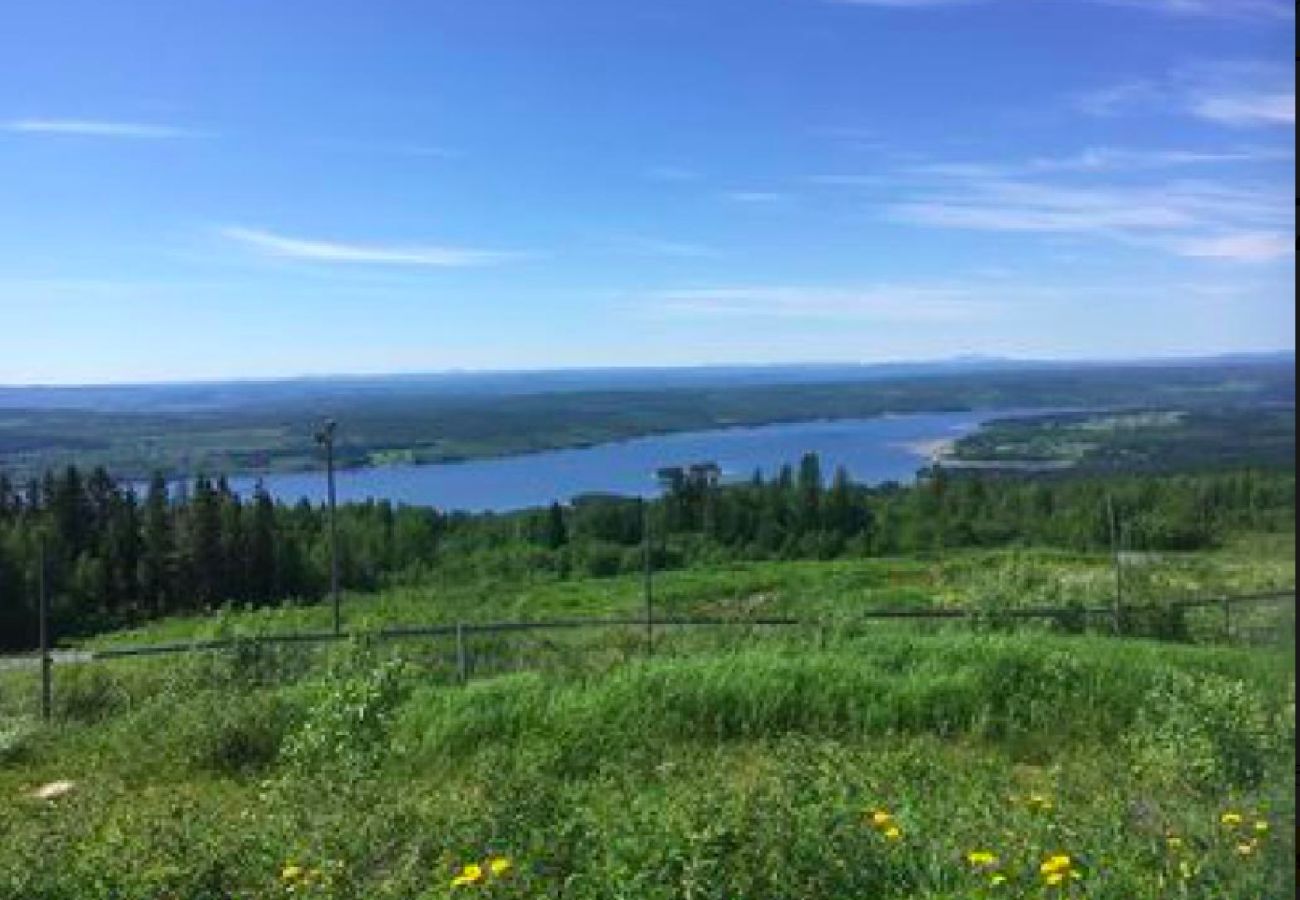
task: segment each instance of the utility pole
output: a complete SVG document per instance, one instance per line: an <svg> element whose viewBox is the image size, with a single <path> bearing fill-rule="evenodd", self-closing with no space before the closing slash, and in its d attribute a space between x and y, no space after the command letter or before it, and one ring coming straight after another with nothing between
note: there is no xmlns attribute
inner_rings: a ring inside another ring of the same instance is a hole
<svg viewBox="0 0 1300 900"><path fill-rule="evenodd" d="M336 637L341 634L341 620L338 555L338 540L336 506L336 495L334 469L334 436L337 422L329 418L315 436L317 443L325 446L327 474L327 490L331 552L331 566L330 579L333 610L333 632Z"/></svg>
<svg viewBox="0 0 1300 900"><path fill-rule="evenodd" d="M1115 584L1113 620L1114 631L1117 636L1121 633L1122 621L1123 588L1121 551L1118 525L1112 496L1108 492L1106 498L1114 568Z"/></svg>
<svg viewBox="0 0 1300 900"><path fill-rule="evenodd" d="M652 577L653 573L652 546L650 522L650 513L651 503L642 498L640 500L642 516L643 545L645 619L647 650L647 655L653 655L654 648L653 625L653 596Z"/></svg>

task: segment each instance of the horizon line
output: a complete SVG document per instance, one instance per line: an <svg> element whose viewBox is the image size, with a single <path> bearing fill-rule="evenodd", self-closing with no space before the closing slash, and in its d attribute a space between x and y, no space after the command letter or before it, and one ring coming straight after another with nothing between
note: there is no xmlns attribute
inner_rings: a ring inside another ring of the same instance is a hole
<svg viewBox="0 0 1300 900"><path fill-rule="evenodd" d="M294 382L401 379L405 378L597 373L680 372L728 369L765 370L788 368L813 369L842 368L874 368L954 364L1056 365L1176 363L1247 357L1295 357L1295 347L1283 348L1142 356L1064 356L1052 357L987 355L978 353L926 358L901 358L869 361L849 360L758 362L733 362L666 364L592 365L504 368L475 368L459 367L443 369L360 372L309 373L274 375L228 376L88 382L0 382L0 391L31 390L88 390L93 389L273 384Z"/></svg>

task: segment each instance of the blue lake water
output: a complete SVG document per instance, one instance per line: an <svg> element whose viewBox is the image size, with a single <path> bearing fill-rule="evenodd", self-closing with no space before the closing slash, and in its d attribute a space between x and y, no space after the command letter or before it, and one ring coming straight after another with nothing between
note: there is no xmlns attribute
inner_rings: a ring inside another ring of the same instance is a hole
<svg viewBox="0 0 1300 900"><path fill-rule="evenodd" d="M805 452L818 452L827 478L842 465L858 483L911 482L918 469L928 464L928 452L918 444L954 439L975 430L980 423L1008 411L891 415L868 419L822 421L722 429L646 437L588 447L447 464L390 466L336 472L339 502L387 499L397 503L474 511L499 511L542 505L592 491L647 496L659 493L655 472L660 467L713 461L721 467L724 480L749 478L757 468L770 477L785 463L796 465ZM324 472L266 475L262 480L271 494L281 500L322 502L326 493ZM231 486L242 495L252 491L255 477L231 478Z"/></svg>

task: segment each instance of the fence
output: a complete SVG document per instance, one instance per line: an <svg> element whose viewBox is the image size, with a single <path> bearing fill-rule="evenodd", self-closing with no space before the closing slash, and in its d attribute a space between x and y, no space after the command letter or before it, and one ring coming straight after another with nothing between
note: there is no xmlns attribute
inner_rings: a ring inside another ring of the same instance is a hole
<svg viewBox="0 0 1300 900"><path fill-rule="evenodd" d="M456 681L466 682L477 669L481 656L470 648L473 643L481 647L487 637L625 629L637 634L646 654L653 653L656 630L703 629L748 629L817 628L819 641L824 640L825 621L791 618L603 618L518 622L468 623L398 626L360 633L347 631L270 634L88 650L43 650L30 655L0 659L0 669L40 668L42 717L49 718L52 670L57 665L93 663L97 661L226 650L246 646L313 645L349 640L361 634L370 640L387 641L424 638L454 640L454 653L441 658L453 668ZM1110 631L1120 634L1133 632L1132 624L1144 613L1179 614L1198 609L1221 610L1221 636L1228 641L1243 634L1242 613L1258 605L1290 602L1294 608L1295 592L1291 590L1255 594L1197 598L1154 603L1098 606L1005 608L991 611L971 608L898 608L858 611L849 623L990 621L1008 623L1038 619L1062 624L1072 622L1082 630L1090 622L1109 620ZM513 668L527 668L517 660Z"/></svg>

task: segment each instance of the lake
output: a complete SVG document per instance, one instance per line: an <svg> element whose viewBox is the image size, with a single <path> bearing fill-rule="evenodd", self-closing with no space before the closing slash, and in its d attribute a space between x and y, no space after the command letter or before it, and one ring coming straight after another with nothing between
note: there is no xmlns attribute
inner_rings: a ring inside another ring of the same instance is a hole
<svg viewBox="0 0 1300 900"><path fill-rule="evenodd" d="M517 456L433 465L403 465L338 471L336 475L339 502L385 499L398 503L474 511L501 511L565 501L582 493L602 492L647 496L660 492L654 474L659 467L712 461L721 467L724 480L746 479L757 469L770 477L786 462L794 466L805 452L818 452L827 479L841 465L860 483L911 482L917 470L928 464L932 445L964 436L985 421L1009 413L998 411L888 415L875 418L738 427L646 437L582 448L551 451ZM275 498L293 503L302 498L321 503L326 496L324 471L265 475L261 480ZM230 478L231 487L243 495L251 492L257 479L253 477Z"/></svg>

